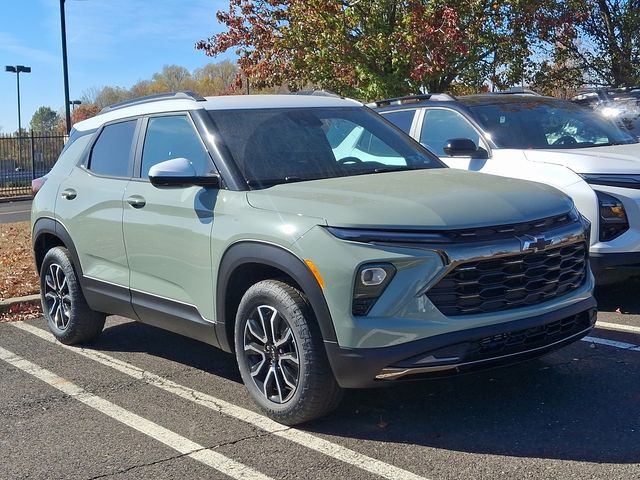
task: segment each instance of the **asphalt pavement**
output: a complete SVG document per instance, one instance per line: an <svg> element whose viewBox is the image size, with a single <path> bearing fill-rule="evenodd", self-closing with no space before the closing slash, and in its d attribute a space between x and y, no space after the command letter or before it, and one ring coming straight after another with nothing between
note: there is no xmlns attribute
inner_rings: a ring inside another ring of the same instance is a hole
<svg viewBox="0 0 640 480"><path fill-rule="evenodd" d="M26 221L30 220L31 207L32 199L27 200L11 201L4 201L0 202L0 224L5 223L10 223Z"/></svg>
<svg viewBox="0 0 640 480"><path fill-rule="evenodd" d="M383 478L396 479L592 479L640 479L640 321L637 316L613 311L598 318L607 328L596 328L588 341L581 341L534 361L482 373L404 385L389 389L350 391L336 412L316 422L296 428L283 427L262 416L252 404L242 384L233 356L192 340L119 317L110 317L101 338L84 348L67 347L53 341L42 319L0 325L0 479L102 478L164 478L347 479Z"/></svg>

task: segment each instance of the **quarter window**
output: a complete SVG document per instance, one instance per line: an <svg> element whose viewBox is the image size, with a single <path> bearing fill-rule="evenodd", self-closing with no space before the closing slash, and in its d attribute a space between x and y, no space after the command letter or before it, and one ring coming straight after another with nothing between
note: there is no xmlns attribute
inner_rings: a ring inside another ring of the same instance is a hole
<svg viewBox="0 0 640 480"><path fill-rule="evenodd" d="M400 111L394 111L382 114L385 118L393 123L408 134L410 133L411 128L413 120L415 114L415 110L402 110Z"/></svg>
<svg viewBox="0 0 640 480"><path fill-rule="evenodd" d="M437 109L426 109L420 136L420 142L433 152L439 156L446 156L444 148L449 140L455 138L464 138L471 139L477 146L481 146L479 133L462 115L455 111L446 109L439 108Z"/></svg>
<svg viewBox="0 0 640 480"><path fill-rule="evenodd" d="M98 139L93 147L89 164L89 169L96 174L115 177L130 177L130 162L133 138L137 120L132 120L108 125L104 127Z"/></svg>
<svg viewBox="0 0 640 480"><path fill-rule="evenodd" d="M170 116L154 117L149 119L144 145L142 159L142 167L141 178L148 178L149 169L154 165L167 160L178 158L184 158L190 161L198 175L206 175L214 170L213 164L202 144L199 136L186 114L177 116Z"/></svg>

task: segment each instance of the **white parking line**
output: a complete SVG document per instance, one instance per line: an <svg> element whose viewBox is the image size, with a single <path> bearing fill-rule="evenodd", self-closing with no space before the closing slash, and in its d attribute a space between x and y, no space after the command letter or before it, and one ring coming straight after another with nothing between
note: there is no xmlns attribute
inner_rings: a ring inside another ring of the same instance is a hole
<svg viewBox="0 0 640 480"><path fill-rule="evenodd" d="M293 428L283 429L282 425L264 416L207 394L176 383L152 373L98 351L84 349L77 347L71 347L58 343L49 332L22 322L17 322L10 324L17 328L37 336L42 339L114 369L129 376L155 386L189 401L250 424L265 431L361 469L390 480L427 480L426 478L331 442L306 432Z"/></svg>
<svg viewBox="0 0 640 480"><path fill-rule="evenodd" d="M640 327L621 324L610 323L606 322L597 321L595 327L599 328L611 330L615 330L625 332L636 333L640 333Z"/></svg>
<svg viewBox="0 0 640 480"><path fill-rule="evenodd" d="M640 346L633 344L605 339L594 337L587 336L587 337L582 338L582 341L603 345L625 350L632 351L640 351Z"/></svg>
<svg viewBox="0 0 640 480"><path fill-rule="evenodd" d="M253 469L205 447L167 429L87 391L65 379L5 349L0 346L0 359L31 375L88 406L166 445L182 454L192 458L232 478L241 479L270 480L270 478Z"/></svg>

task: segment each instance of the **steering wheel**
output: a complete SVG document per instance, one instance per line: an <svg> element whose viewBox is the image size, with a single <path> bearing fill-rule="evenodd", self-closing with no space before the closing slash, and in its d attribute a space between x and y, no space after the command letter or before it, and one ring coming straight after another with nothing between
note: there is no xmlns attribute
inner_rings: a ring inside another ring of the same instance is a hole
<svg viewBox="0 0 640 480"><path fill-rule="evenodd" d="M569 135L564 135L557 139L552 145L572 145L577 144L577 142L575 138Z"/></svg>
<svg viewBox="0 0 640 480"><path fill-rule="evenodd" d="M338 164L342 165L363 163L362 160L356 157L352 156L348 156L337 161Z"/></svg>

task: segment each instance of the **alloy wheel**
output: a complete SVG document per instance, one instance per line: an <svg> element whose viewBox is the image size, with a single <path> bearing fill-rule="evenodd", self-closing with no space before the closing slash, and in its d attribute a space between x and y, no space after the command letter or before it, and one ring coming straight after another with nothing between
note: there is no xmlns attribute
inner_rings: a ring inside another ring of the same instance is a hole
<svg viewBox="0 0 640 480"><path fill-rule="evenodd" d="M270 401L280 404L286 403L296 392L299 380L299 360L297 344L292 329L286 320L275 308L268 305L260 305L251 314L245 325L243 342L244 352L253 382L260 392Z"/></svg>
<svg viewBox="0 0 640 480"><path fill-rule="evenodd" d="M67 327L69 323L71 312L71 298L67 278L62 267L55 263L51 263L45 275L45 293L44 297L47 310L50 317L54 322L57 328L64 331Z"/></svg>

